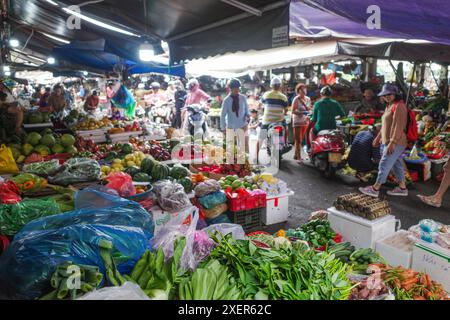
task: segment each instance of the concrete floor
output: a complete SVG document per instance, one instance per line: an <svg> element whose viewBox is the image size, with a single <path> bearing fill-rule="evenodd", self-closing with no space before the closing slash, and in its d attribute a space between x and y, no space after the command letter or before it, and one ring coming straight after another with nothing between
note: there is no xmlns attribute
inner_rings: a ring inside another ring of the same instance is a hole
<svg viewBox="0 0 450 320"><path fill-rule="evenodd" d="M280 170L277 177L287 182L288 186L295 192L295 196L290 197L289 202L289 218L288 223L271 226L266 229L269 231L276 230L280 228L289 228L296 227L305 222L311 212L321 209L327 209L332 205L337 196L353 192L357 192L358 187L365 185L357 179L353 177L338 175L332 179L326 179L318 170L314 168L307 162L300 166L293 158L293 151L285 155ZM425 205L418 199L417 194L432 194L437 190L439 183L435 181L429 181L427 182L420 182L415 185L413 190L410 190L408 197L386 197L392 209L392 213L396 218L401 220L402 229L406 229L417 223L422 219L430 218L443 223L450 225L450 191L446 194L442 208L435 208Z"/></svg>

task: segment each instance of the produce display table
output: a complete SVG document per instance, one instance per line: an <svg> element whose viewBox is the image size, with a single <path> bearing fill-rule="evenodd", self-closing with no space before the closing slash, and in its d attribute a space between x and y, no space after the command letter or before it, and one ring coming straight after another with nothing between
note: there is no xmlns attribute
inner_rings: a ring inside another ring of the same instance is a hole
<svg viewBox="0 0 450 320"><path fill-rule="evenodd" d="M47 128L53 128L54 126L52 122L47 122L49 123L45 123L27 124L23 124L24 129L27 130L33 131L34 130L39 130Z"/></svg>
<svg viewBox="0 0 450 320"><path fill-rule="evenodd" d="M136 137L136 138L142 135L143 133L143 131L129 131L131 132L127 132L112 134L107 134L107 136L111 141L113 143L124 143L128 142L130 137Z"/></svg>
<svg viewBox="0 0 450 320"><path fill-rule="evenodd" d="M102 129L86 130L81 130L75 131L76 134L84 139L92 139L94 142L99 143L103 143L107 141L106 136L107 128L100 128Z"/></svg>

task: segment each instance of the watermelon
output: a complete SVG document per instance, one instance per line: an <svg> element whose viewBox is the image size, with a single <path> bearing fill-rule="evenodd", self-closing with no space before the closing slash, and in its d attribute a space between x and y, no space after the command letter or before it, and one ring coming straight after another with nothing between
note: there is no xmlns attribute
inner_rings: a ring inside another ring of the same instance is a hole
<svg viewBox="0 0 450 320"><path fill-rule="evenodd" d="M121 152L124 154L129 154L133 153L133 147L130 143L126 143L122 145Z"/></svg>
<svg viewBox="0 0 450 320"><path fill-rule="evenodd" d="M152 170L151 175L154 180L163 180L168 178L169 176L170 170L168 166L164 164L159 163L155 163L157 164L154 164Z"/></svg>
<svg viewBox="0 0 450 320"><path fill-rule="evenodd" d="M44 134L41 139L39 143L48 147L53 147L51 146L55 145L56 141L53 135L51 134Z"/></svg>
<svg viewBox="0 0 450 320"><path fill-rule="evenodd" d="M126 168L124 172L128 174L132 177L133 177L137 174L142 172L141 171L139 167L134 166Z"/></svg>
<svg viewBox="0 0 450 320"><path fill-rule="evenodd" d="M152 169L155 163L155 161L150 158L145 158L141 161L141 165L140 167L141 171L150 175L152 174Z"/></svg>
<svg viewBox="0 0 450 320"><path fill-rule="evenodd" d="M175 165L170 171L170 176L176 179L179 179L187 177L190 175L190 171L185 167L180 165Z"/></svg>
<svg viewBox="0 0 450 320"><path fill-rule="evenodd" d="M37 146L39 144L42 137L39 133L35 132L31 132L26 138L25 142L34 146Z"/></svg>
<svg viewBox="0 0 450 320"><path fill-rule="evenodd" d="M141 172L139 172L133 176L133 181L140 182L151 182L151 178L148 174Z"/></svg>
<svg viewBox="0 0 450 320"><path fill-rule="evenodd" d="M180 179L177 182L183 186L186 193L191 193L193 191L194 187L192 180L188 178L185 177Z"/></svg>
<svg viewBox="0 0 450 320"><path fill-rule="evenodd" d="M64 134L60 139L62 146L67 147L73 146L75 143L75 139L72 135L68 134Z"/></svg>

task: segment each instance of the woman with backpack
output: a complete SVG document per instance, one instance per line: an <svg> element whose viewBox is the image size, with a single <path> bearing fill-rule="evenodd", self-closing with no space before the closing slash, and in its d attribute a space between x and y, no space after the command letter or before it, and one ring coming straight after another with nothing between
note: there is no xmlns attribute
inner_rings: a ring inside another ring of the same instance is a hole
<svg viewBox="0 0 450 320"><path fill-rule="evenodd" d="M360 192L369 196L378 197L381 186L385 183L390 172L393 171L399 183L399 186L387 192L388 195L397 196L407 196L408 192L405 181L405 174L402 156L408 145L408 140L407 135L409 112L396 86L392 84L385 84L379 95L386 103L387 107L382 119L382 126L380 132L372 143L374 147L380 146L380 151L382 155L379 165L378 171L378 175L375 185L359 188Z"/></svg>

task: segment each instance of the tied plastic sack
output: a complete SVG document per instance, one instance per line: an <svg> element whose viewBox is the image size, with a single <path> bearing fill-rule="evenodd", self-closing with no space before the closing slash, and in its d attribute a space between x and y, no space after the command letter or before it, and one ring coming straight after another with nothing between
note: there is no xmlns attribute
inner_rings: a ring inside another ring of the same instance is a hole
<svg viewBox="0 0 450 320"><path fill-rule="evenodd" d="M150 245L150 234L141 228L122 226L114 226L98 224L75 224L63 228L30 232L26 236L14 240L0 257L0 286L5 294L12 299L38 299L48 292L49 281L57 266L69 261L78 265L88 265L97 266L103 275L106 270L100 254L99 241L104 240L112 242L114 247L113 256L120 274L128 274Z"/></svg>
<svg viewBox="0 0 450 320"><path fill-rule="evenodd" d="M114 106L119 108L124 109L125 113L126 116L131 119L135 117L136 108L137 104L134 98L134 97L128 89L122 84L115 94L112 98L111 101Z"/></svg>
<svg viewBox="0 0 450 320"><path fill-rule="evenodd" d="M39 199L27 198L20 202L15 204L0 205L0 234L11 236L15 235L19 230L29 222L45 216L55 215L61 212L60 207L54 199Z"/></svg>
<svg viewBox="0 0 450 320"><path fill-rule="evenodd" d="M4 144L0 146L0 174L14 174L19 172L19 170L13 156L11 149L7 147Z"/></svg>
<svg viewBox="0 0 450 320"><path fill-rule="evenodd" d="M210 209L227 202L227 198L224 192L222 191L219 191L212 193L202 197L198 199L198 200L202 206L206 209Z"/></svg>
<svg viewBox="0 0 450 320"><path fill-rule="evenodd" d="M185 270L190 269L195 270L200 261L199 256L195 254L194 249L196 228L199 217L198 209L197 208L193 211L186 211L181 214L181 213L174 217L162 227L152 240L154 249L162 248L163 250L166 261L173 256L174 247L174 243L177 238L184 237L186 238L186 244L180 260L180 267ZM183 223L189 218L190 224L188 225Z"/></svg>
<svg viewBox="0 0 450 320"><path fill-rule="evenodd" d="M118 287L108 287L93 291L77 299L78 300L151 300L143 291L138 285L131 282L125 282L122 286Z"/></svg>
<svg viewBox="0 0 450 320"><path fill-rule="evenodd" d="M12 181L9 181L5 182L1 181L0 184L0 203L3 204L14 204L19 202L23 199L20 196L20 191L16 184Z"/></svg>
<svg viewBox="0 0 450 320"><path fill-rule="evenodd" d="M48 230L56 230L68 226L78 224L99 224L113 226L126 226L140 228L146 231L152 238L154 231L154 223L148 212L137 203L120 197L116 195L105 193L94 188L87 188L83 190L76 192L74 198L74 202L75 210L67 213L51 216L35 220L25 225L15 237L16 240L26 236L32 232Z"/></svg>
<svg viewBox="0 0 450 320"><path fill-rule="evenodd" d="M48 177L49 183L65 186L74 183L86 182L95 181L99 180L101 172L100 166L98 162L92 159L86 158L72 158L67 161L61 167L59 172L54 175Z"/></svg>
<svg viewBox="0 0 450 320"><path fill-rule="evenodd" d="M206 219L213 219L224 213L228 210L228 205L225 203L221 204L220 204L210 209L202 209Z"/></svg>
<svg viewBox="0 0 450 320"><path fill-rule="evenodd" d="M120 196L125 197L127 197L132 196L136 194L136 189L133 184L132 177L129 175L125 173L121 172L116 172L108 175L105 179L109 183L105 186L107 187L116 190Z"/></svg>
<svg viewBox="0 0 450 320"><path fill-rule="evenodd" d="M184 188L181 184L172 182L168 180L162 180L154 183L154 191L156 195L157 202L162 209L171 212L175 212L183 210L185 208L192 206L192 204L189 198L185 192Z"/></svg>

